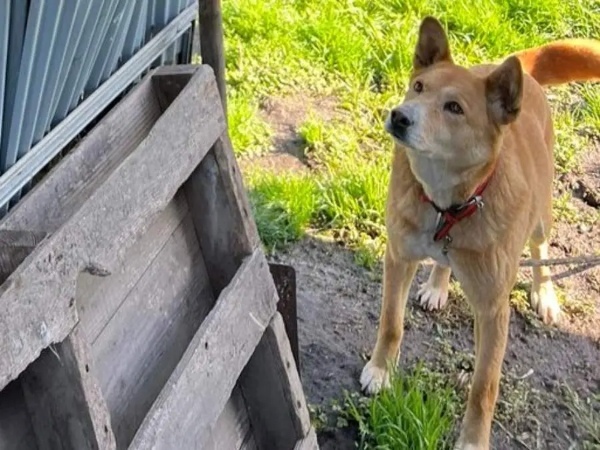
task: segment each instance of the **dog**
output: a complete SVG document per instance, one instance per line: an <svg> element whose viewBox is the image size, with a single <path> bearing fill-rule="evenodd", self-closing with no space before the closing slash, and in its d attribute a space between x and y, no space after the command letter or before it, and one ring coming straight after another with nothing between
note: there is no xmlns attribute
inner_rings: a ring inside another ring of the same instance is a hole
<svg viewBox="0 0 600 450"><path fill-rule="evenodd" d="M455 448L462 450L488 449L492 422L507 341L510 314L509 295L515 283L522 250L528 242L533 259L548 258L548 238L552 223L552 197L554 170L553 149L554 141L551 111L542 86L577 81L598 80L600 76L600 44L592 40L565 40L513 54L499 64L479 65L468 69L453 63L446 33L437 18L425 17L420 25L408 90L402 103L391 110L384 124L395 145L386 209L387 242L384 259L383 298L376 344L360 378L363 390L372 394L387 386L389 364L397 364L403 333L404 312L411 283L420 261L430 257L435 263L427 282L419 290L420 302L428 309L442 308L447 301L449 280L452 272L460 283L474 314L474 335L476 362L464 418ZM559 321L560 310L548 267L534 267L530 303L544 321L550 324Z"/></svg>

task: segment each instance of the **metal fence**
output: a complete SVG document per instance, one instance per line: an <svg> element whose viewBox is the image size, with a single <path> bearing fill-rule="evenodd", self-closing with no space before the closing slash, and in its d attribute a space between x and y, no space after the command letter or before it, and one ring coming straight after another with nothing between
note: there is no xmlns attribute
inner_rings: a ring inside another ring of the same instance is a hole
<svg viewBox="0 0 600 450"><path fill-rule="evenodd" d="M197 12L197 0L0 0L0 213L4 214L9 206L19 200L23 188L27 189L34 177L75 137L115 99L148 69L156 65L190 61L192 26Z"/></svg>

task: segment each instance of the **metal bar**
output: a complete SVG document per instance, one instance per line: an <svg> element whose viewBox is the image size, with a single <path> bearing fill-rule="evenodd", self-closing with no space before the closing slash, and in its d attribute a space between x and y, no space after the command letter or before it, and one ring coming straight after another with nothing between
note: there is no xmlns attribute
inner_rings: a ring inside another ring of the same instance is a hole
<svg viewBox="0 0 600 450"><path fill-rule="evenodd" d="M27 16L27 2L11 2L10 17L10 24L6 73L4 107L5 112L2 123L3 133L0 145L0 168L5 160L5 155L8 144L8 131L10 126L16 95L22 51L24 43L25 31Z"/></svg>
<svg viewBox="0 0 600 450"><path fill-rule="evenodd" d="M93 45L98 40L101 29L101 22L107 19L108 10L110 5L113 0L98 0L92 2L91 9L89 14L76 50L73 62L68 75L66 84L58 104L53 121L54 124L63 119L77 103L80 96L83 90L83 86L87 80L86 75L87 68L93 64Z"/></svg>
<svg viewBox="0 0 600 450"><path fill-rule="evenodd" d="M9 37L10 11L10 4L9 0L4 2L0 2L0 144L2 141L3 115L6 79L8 60Z"/></svg>
<svg viewBox="0 0 600 450"><path fill-rule="evenodd" d="M164 27L168 20L168 0L155 0L154 18L154 22L155 30L159 30ZM163 52L160 56L155 63L155 65L165 65L165 55Z"/></svg>
<svg viewBox="0 0 600 450"><path fill-rule="evenodd" d="M4 205L30 180L69 142L79 133L131 83L156 57L167 49L171 43L181 36L190 26L196 15L197 8L195 4L187 8L160 32L101 86L86 99L70 114L51 131L7 172L0 179L0 205Z"/></svg>
<svg viewBox="0 0 600 450"><path fill-rule="evenodd" d="M33 53L23 53L22 61L26 58L33 58L34 62L31 83L33 87L25 100L25 107L26 117L20 128L20 141L18 145L17 160L29 151L32 145L38 142L43 136L46 129L46 124L51 114L51 105L58 81L59 70L63 62L68 43L68 39L72 29L77 6L73 0L54 0L50 2L44 2L44 6L48 8L42 11L42 20L38 46ZM16 203L29 187L29 182L24 190L13 197L10 203ZM48 17L54 17L55 21L47 20Z"/></svg>
<svg viewBox="0 0 600 450"><path fill-rule="evenodd" d="M145 23L145 17L147 5L147 0L139 0L135 2L135 7L132 16L132 20L123 45L122 54L122 59L124 63L132 56L139 47L141 45L142 35Z"/></svg>
<svg viewBox="0 0 600 450"><path fill-rule="evenodd" d="M119 28L117 37L115 40L115 45L112 50L112 54L103 74L102 81L110 76L122 62L122 55L123 49L128 32L132 25L133 13L137 2L132 2L127 2Z"/></svg>
<svg viewBox="0 0 600 450"><path fill-rule="evenodd" d="M148 0L148 4L146 17L146 21L145 40L148 41L156 34L155 29L155 25L154 18L155 16L156 0Z"/></svg>
<svg viewBox="0 0 600 450"><path fill-rule="evenodd" d="M85 26L88 22L93 3L99 3L96 1L83 2L76 1L77 5L77 12L75 16L74 23L70 36L67 38L68 46L58 79L59 79L55 92L51 100L52 104L50 109L51 113L46 124L46 131L49 131L53 122L57 120L57 111L59 102L66 87L72 67L76 66L81 59L81 53L77 59L79 44L84 38L85 32ZM63 116L58 119L62 121Z"/></svg>
<svg viewBox="0 0 600 450"><path fill-rule="evenodd" d="M104 73L110 57L113 51L116 41L115 36L119 28L124 14L124 10L128 0L118 0L114 11L101 41L98 54L85 86L85 93L88 94L97 88L104 79Z"/></svg>
<svg viewBox="0 0 600 450"><path fill-rule="evenodd" d="M67 59L70 48L74 46L73 40L71 36L75 26L75 20L80 16L79 12L89 6L89 3L82 3L75 0L66 0L57 14L57 31L53 45L53 51L48 57L46 67L47 75L46 84L42 86L41 99L39 110L35 118L35 123L32 142L35 144L43 137L53 112L52 107L53 100L57 95L58 87L61 80L59 76L63 69L63 67L68 65Z"/></svg>
<svg viewBox="0 0 600 450"><path fill-rule="evenodd" d="M27 21L27 25L15 97L21 101L15 102L11 117L8 139L8 144L3 153L2 163L0 169L4 171L11 167L17 159L24 155L31 146L33 135L35 118L39 110L42 91L46 80L48 60L52 53L53 45L59 21L42 21L43 17L57 17L63 2L47 2L40 0L34 0L31 4Z"/></svg>
<svg viewBox="0 0 600 450"><path fill-rule="evenodd" d="M83 94L91 73L98 58L114 13L119 3L115 0L104 0L103 3L102 15L98 19L86 58L85 62L72 95L68 110L74 109L81 100Z"/></svg>

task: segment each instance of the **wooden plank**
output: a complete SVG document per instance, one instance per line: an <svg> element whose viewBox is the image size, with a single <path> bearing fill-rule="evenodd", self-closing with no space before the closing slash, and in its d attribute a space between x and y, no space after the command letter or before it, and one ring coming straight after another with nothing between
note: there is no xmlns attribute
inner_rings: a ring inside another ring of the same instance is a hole
<svg viewBox="0 0 600 450"><path fill-rule="evenodd" d="M216 295L230 282L243 258L251 254L254 249L259 247L259 239L239 173L226 133L223 134L184 186L203 254L211 263L208 268L212 284Z"/></svg>
<svg viewBox="0 0 600 450"><path fill-rule="evenodd" d="M198 69L198 65L173 65L171 66L161 66L159 70L153 75L152 80L160 107L163 112L168 108L193 75Z"/></svg>
<svg viewBox="0 0 600 450"><path fill-rule="evenodd" d="M248 409L252 427L259 448L293 448L296 442L306 436L310 429L310 419L302 387L281 316L276 313L254 353L241 375L239 381Z"/></svg>
<svg viewBox="0 0 600 450"><path fill-rule="evenodd" d="M203 64L207 64L213 68L221 97L223 110L227 112L225 72L225 59L222 17L220 0L199 0L199 9L198 13L200 40L200 52Z"/></svg>
<svg viewBox="0 0 600 450"><path fill-rule="evenodd" d="M141 143L162 113L152 83L152 72L95 126L79 144L30 191L0 223L0 229L30 230L54 232L77 210L98 185ZM98 182L89 183L92 178Z"/></svg>
<svg viewBox="0 0 600 450"><path fill-rule="evenodd" d="M243 234L248 241L252 249L260 247L261 243L256 226L246 191L241 174L228 133L224 133L215 143L214 148L214 152L223 184L233 210L235 219L240 225Z"/></svg>
<svg viewBox="0 0 600 450"><path fill-rule="evenodd" d="M126 449L143 419L172 373L192 338L214 303L214 299L191 219L189 215L177 229L151 264L94 343L92 353L97 365L97 375L108 404L118 447Z"/></svg>
<svg viewBox="0 0 600 450"><path fill-rule="evenodd" d="M20 380L15 380L7 385L0 393L0 449L5 450L37 450L37 445L33 429L29 415L22 392Z"/></svg>
<svg viewBox="0 0 600 450"><path fill-rule="evenodd" d="M213 427L231 394L241 371L249 359L276 309L276 292L268 271L267 261L261 251L257 249L250 257L246 258L232 282L223 290L214 307L202 324L168 382L142 424L131 445L132 449L157 449L194 448Z"/></svg>
<svg viewBox="0 0 600 450"><path fill-rule="evenodd" d="M116 449L114 436L111 428L109 413L99 388L92 374L93 370L88 345L76 328L66 340L55 346L55 353L47 348L22 376L23 392L32 422L39 450L67 449L78 450Z"/></svg>
<svg viewBox="0 0 600 450"><path fill-rule="evenodd" d="M251 429L247 409L239 387L236 386L233 391L231 397L225 405L215 425L204 441L194 447L206 450L239 450L250 438Z"/></svg>
<svg viewBox="0 0 600 450"><path fill-rule="evenodd" d="M149 229L128 251L118 269L112 273L110 277L99 277L84 273L80 274L77 281L76 305L80 321L80 327L85 334L89 342L93 344L100 333L134 287L141 277L181 223L188 213L188 206L184 195L178 193L173 200L158 216Z"/></svg>
<svg viewBox="0 0 600 450"><path fill-rule="evenodd" d="M311 428L308 435L305 438L298 441L293 450L318 450L319 448L316 432L315 432L314 428Z"/></svg>
<svg viewBox="0 0 600 450"><path fill-rule="evenodd" d="M18 230L4 230L0 229L0 284L2 284L33 250L38 243L46 236L46 232L34 232Z"/></svg>
<svg viewBox="0 0 600 450"><path fill-rule="evenodd" d="M89 269L96 273L109 273L115 270L129 247L146 231L155 215L165 207L224 130L224 121L212 70L202 65L178 98L161 117L143 141L87 200L68 221L34 250L0 288L0 329L4 330L0 337L0 389L13 379L51 343L63 340L76 323L75 288L77 273Z"/></svg>

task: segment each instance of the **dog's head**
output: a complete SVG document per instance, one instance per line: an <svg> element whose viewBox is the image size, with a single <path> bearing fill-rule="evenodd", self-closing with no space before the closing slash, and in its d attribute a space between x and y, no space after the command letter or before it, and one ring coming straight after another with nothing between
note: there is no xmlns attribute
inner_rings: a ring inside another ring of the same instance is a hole
<svg viewBox="0 0 600 450"><path fill-rule="evenodd" d="M487 163L494 157L501 128L516 119L520 108L523 86L523 77L519 59L512 57L486 75L477 74L453 63L447 37L440 23L434 18L426 17L421 24L413 62L413 69L408 90L403 103L392 109L386 120L385 128L400 145L416 156L445 161L449 167L465 168Z"/></svg>

